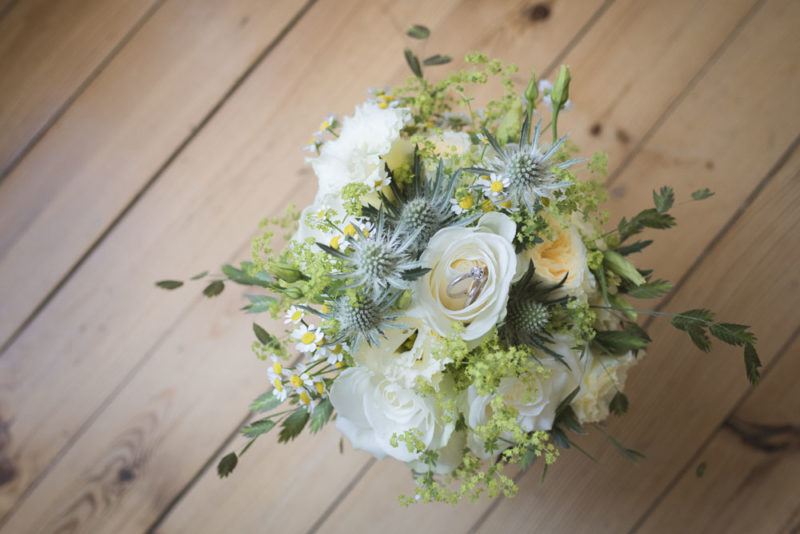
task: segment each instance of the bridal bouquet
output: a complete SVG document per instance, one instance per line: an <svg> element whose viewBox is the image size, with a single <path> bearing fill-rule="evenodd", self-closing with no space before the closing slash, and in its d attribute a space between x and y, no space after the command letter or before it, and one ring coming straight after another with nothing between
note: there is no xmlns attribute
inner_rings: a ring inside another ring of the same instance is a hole
<svg viewBox="0 0 800 534"><path fill-rule="evenodd" d="M315 201L300 212L267 222L290 229L288 245L279 253L271 250L272 229L254 240L252 261L228 267L203 290L208 297L221 293L227 280L257 288L246 307L248 313L268 312L285 323L284 332L269 332L255 323L254 353L267 362L264 382L272 388L252 403L251 411L266 414L241 429L252 440L277 428L279 442L291 441L306 428L314 434L331 420L354 448L406 463L417 483L413 494L400 501L445 501L515 493L506 465L552 464L565 449L578 449L572 437L592 429L606 433L602 423L610 414L623 415L629 404L622 390L629 369L641 359L651 339L636 322L639 313L665 315L703 351L711 350L711 337L743 347L748 378L756 384L760 364L754 346L755 338L746 326L716 321L711 310L696 309L674 314L635 309L630 300L656 298L668 292L672 284L633 264L635 255L653 242L636 238L643 230L673 227L674 190L666 186L653 193L654 205L610 228L603 206L606 158L601 152L581 160L576 146L558 132L560 118L569 110L570 70L562 66L553 84L533 77L521 95L510 80L516 68L475 52L467 55L468 68L434 83L423 77L422 66L446 63L450 58L437 55L422 61L407 49L406 58L414 74L402 88L376 90L346 118L327 117L307 149L316 155L308 159L320 183ZM471 95L475 87L498 78L502 94L479 107ZM245 450L225 456L217 468L226 477ZM632 461L642 455L605 436ZM712 196L706 188L691 194L696 201ZM166 279L157 284L171 290L182 282ZM411 33L424 38L424 27L414 27Z"/></svg>

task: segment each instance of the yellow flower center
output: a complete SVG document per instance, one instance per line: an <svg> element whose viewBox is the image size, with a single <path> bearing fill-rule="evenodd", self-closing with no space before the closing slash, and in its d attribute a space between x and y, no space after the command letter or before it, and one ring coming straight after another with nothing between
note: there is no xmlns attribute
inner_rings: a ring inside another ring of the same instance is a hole
<svg viewBox="0 0 800 534"><path fill-rule="evenodd" d="M335 366L337 367L335 368L342 368L344 366L343 362L339 361L340 362L336 362Z"/></svg>
<svg viewBox="0 0 800 534"><path fill-rule="evenodd" d="M293 312L291 316L291 320L292 322L296 322L300 320L303 316L303 314L302 310L297 310Z"/></svg>
<svg viewBox="0 0 800 534"><path fill-rule="evenodd" d="M344 229L344 235L352 237L355 237L356 233L355 227L351 224L347 224Z"/></svg>
<svg viewBox="0 0 800 534"><path fill-rule="evenodd" d="M307 406L310 405L311 401L310 397L307 392L303 391L299 396L300 400L303 404Z"/></svg>
<svg viewBox="0 0 800 534"><path fill-rule="evenodd" d="M388 103L384 101L382 101L378 103L378 104L381 109L387 109L388 107Z"/></svg>
<svg viewBox="0 0 800 534"><path fill-rule="evenodd" d="M273 371L277 374L280 375L282 372L282 365L279 363L281 362L275 362L272 367Z"/></svg>
<svg viewBox="0 0 800 534"><path fill-rule="evenodd" d="M301 342L307 345L311 344L315 341L316 337L316 335L312 332L305 332L301 337Z"/></svg>
<svg viewBox="0 0 800 534"><path fill-rule="evenodd" d="M333 354L339 354L342 352L343 348L341 344L337 344L334 348L330 349L330 352Z"/></svg>
<svg viewBox="0 0 800 534"><path fill-rule="evenodd" d="M512 204L510 200L500 203L500 207L501 206L507 209L510 209Z"/></svg>
<svg viewBox="0 0 800 534"><path fill-rule="evenodd" d="M340 246L340 236L335 236L329 241L329 246L334 249L338 250Z"/></svg>
<svg viewBox="0 0 800 534"><path fill-rule="evenodd" d="M472 208L474 204L474 200L473 200L472 196L467 196L458 202L458 204L462 209L467 210Z"/></svg>
<svg viewBox="0 0 800 534"><path fill-rule="evenodd" d="M331 308L327 303L322 305L321 309L323 313L329 313L331 310Z"/></svg>
<svg viewBox="0 0 800 534"><path fill-rule="evenodd" d="M280 378L276 377L274 380L274 385L276 390L279 391L283 391L284 388L283 387Z"/></svg>
<svg viewBox="0 0 800 534"><path fill-rule="evenodd" d="M304 382L298 375L292 375L290 378L290 382L294 387L298 388L303 386Z"/></svg>
<svg viewBox="0 0 800 534"><path fill-rule="evenodd" d="M498 193L503 191L503 185L502 181L496 180L491 183L490 188L492 192Z"/></svg>
<svg viewBox="0 0 800 534"><path fill-rule="evenodd" d="M483 211L488 213L489 212L495 211L495 208L491 201L487 199L482 203L481 207Z"/></svg>
<svg viewBox="0 0 800 534"><path fill-rule="evenodd" d="M330 121L325 120L320 126L320 131L324 131L330 127L331 125Z"/></svg>
<svg viewBox="0 0 800 534"><path fill-rule="evenodd" d="M324 395L324 384L321 382L317 382L315 385L317 392L322 395L323 393Z"/></svg>

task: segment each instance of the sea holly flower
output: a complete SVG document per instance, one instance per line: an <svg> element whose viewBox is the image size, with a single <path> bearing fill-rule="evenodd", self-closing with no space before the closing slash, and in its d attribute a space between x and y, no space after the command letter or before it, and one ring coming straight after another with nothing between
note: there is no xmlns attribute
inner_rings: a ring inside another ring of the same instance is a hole
<svg viewBox="0 0 800 534"><path fill-rule="evenodd" d="M488 131L484 131L494 152L483 167L472 167L464 170L481 175L487 175L508 184L504 190L513 209L526 209L531 212L536 212L543 198L550 199L554 191L561 190L573 184L569 181L561 179L554 169L565 169L582 160L572 159L559 163L551 160L566 140L566 136L559 139L547 149L540 147L541 119L534 129L532 140L529 144L529 122L527 118L523 122L519 143L507 143L504 147Z"/></svg>
<svg viewBox="0 0 800 534"><path fill-rule="evenodd" d="M292 337L299 341L295 347L299 352L310 353L315 352L325 336L319 328L315 328L304 325L299 325L301 326L292 332Z"/></svg>
<svg viewBox="0 0 800 534"><path fill-rule="evenodd" d="M286 313L284 323L287 324L299 324L303 320L305 313L302 309L296 306L292 305Z"/></svg>

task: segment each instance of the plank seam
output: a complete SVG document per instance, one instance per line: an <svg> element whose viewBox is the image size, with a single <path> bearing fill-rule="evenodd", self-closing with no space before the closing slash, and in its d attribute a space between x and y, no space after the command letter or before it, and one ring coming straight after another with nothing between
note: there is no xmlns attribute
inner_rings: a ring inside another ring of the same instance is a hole
<svg viewBox="0 0 800 534"><path fill-rule="evenodd" d="M322 526L338 507L342 499L349 495L359 482L365 477L367 473L373 466L377 462L376 458L372 457L365 463L355 476L342 491L339 495L320 516L310 528L306 534L314 534L318 532L320 527Z"/></svg>
<svg viewBox="0 0 800 534"><path fill-rule="evenodd" d="M145 194L147 193L170 166L230 99L249 76L295 26L303 16L318 0L308 0L284 28L267 46L235 81L222 97L210 110L199 123L176 148L145 184L133 197L57 283L0 347L0 358L11 347L25 330L66 284L91 255L105 240Z"/></svg>
<svg viewBox="0 0 800 534"><path fill-rule="evenodd" d="M31 137L19 151L13 156L5 167L0 173L0 184L13 171L47 133L61 118L71 106L99 76L157 11L164 4L165 0L156 0L123 37L101 61L71 95L60 105L46 121ZM0 18L6 15L16 2L12 2L3 13L0 13Z"/></svg>
<svg viewBox="0 0 800 534"><path fill-rule="evenodd" d="M629 165L641 151L644 145L648 143L653 136L661 127L677 108L717 62L734 40L738 37L742 30L763 6L767 0L759 0L739 21L734 28L681 92L672 100L664 111L647 131L606 181L606 187L610 188L617 180Z"/></svg>
<svg viewBox="0 0 800 534"><path fill-rule="evenodd" d="M652 514L664 500L674 489L686 473L690 471L710 444L723 430L727 421L732 417L751 396L755 391L755 387L750 387L727 413L720 424L713 430L683 467L656 498L647 510L632 527L628 534L636 534ZM766 378L777 364L785 355L800 335L800 327L799 325L779 349L776 354L763 370L761 378Z"/></svg>

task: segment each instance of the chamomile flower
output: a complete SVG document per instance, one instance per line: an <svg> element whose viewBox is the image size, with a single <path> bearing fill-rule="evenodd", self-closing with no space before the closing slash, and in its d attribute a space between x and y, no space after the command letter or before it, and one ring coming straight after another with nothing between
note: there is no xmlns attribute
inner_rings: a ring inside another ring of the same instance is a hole
<svg viewBox="0 0 800 534"><path fill-rule="evenodd" d="M284 323L287 324L299 324L303 319L305 314L304 310L301 309L296 306L292 305L286 313Z"/></svg>
<svg viewBox="0 0 800 534"><path fill-rule="evenodd" d="M475 202L472 195L463 195L461 199L455 198L450 199L451 207L452 211L458 215L464 214L470 210L475 206Z"/></svg>
<svg viewBox="0 0 800 534"><path fill-rule="evenodd" d="M271 356L272 365L266 370L271 383L273 385L275 393L274 394L279 400L284 401L288 395L288 390L283 384L283 366L281 360L275 355Z"/></svg>
<svg viewBox="0 0 800 534"><path fill-rule="evenodd" d="M366 185L370 188L370 192L376 192L387 186L391 183L391 178L388 174L384 173L377 172L368 178Z"/></svg>
<svg viewBox="0 0 800 534"><path fill-rule="evenodd" d="M338 126L338 120L334 114L328 114L320 125L318 131L313 135L318 136L322 136L325 132L329 132L333 133L333 129Z"/></svg>
<svg viewBox="0 0 800 534"><path fill-rule="evenodd" d="M301 325L292 332L292 337L299 341L295 347L299 352L310 353L315 352L325 336L319 328L315 328L304 325Z"/></svg>
<svg viewBox="0 0 800 534"><path fill-rule="evenodd" d="M476 183L475 185L481 190L486 197L493 200L497 200L504 197L511 183L510 178L499 175L482 175Z"/></svg>
<svg viewBox="0 0 800 534"><path fill-rule="evenodd" d="M339 343L326 345L319 348L315 356L319 359L325 358L330 366L334 366L339 362L343 361L344 353L348 350L346 345Z"/></svg>
<svg viewBox="0 0 800 534"><path fill-rule="evenodd" d="M298 398L300 405L304 407L311 414L318 403L318 400L311 397L307 391L304 390L299 392Z"/></svg>
<svg viewBox="0 0 800 534"><path fill-rule="evenodd" d="M314 391L321 397L327 396L328 392L327 387L323 378L319 376L312 377Z"/></svg>
<svg viewBox="0 0 800 534"><path fill-rule="evenodd" d="M309 391L313 390L313 380L307 372L305 366L301 364L294 369L286 369L285 374L288 378L288 385L295 389L299 395L303 391Z"/></svg>
<svg viewBox="0 0 800 534"><path fill-rule="evenodd" d="M319 152L319 149L322 144L321 140L313 138L309 142L309 144L301 147L301 151L317 153Z"/></svg>

